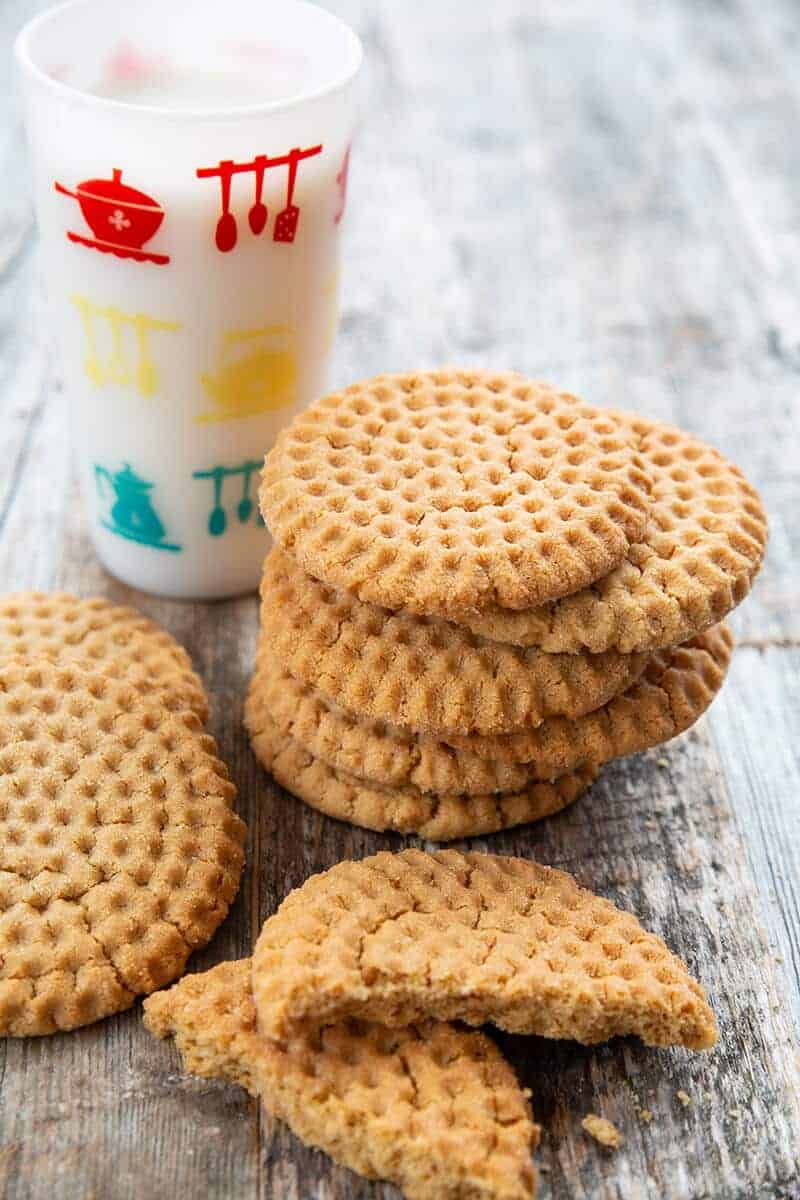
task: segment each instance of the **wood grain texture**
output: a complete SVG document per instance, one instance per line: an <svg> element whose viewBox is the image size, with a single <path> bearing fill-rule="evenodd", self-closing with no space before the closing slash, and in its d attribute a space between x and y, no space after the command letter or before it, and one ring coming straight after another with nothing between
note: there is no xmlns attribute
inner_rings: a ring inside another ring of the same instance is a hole
<svg viewBox="0 0 800 1200"><path fill-rule="evenodd" d="M594 1049L506 1037L501 1042L528 1086L545 1133L539 1155L544 1200L796 1200L800 1195L800 846L800 411L800 234L800 13L793 0L623 0L608 6L585 0L437 0L401 5L385 0L337 0L329 5L361 30L369 56L362 127L352 170L343 312L332 382L442 361L517 367L603 401L675 421L707 437L742 465L763 491L773 528L769 556L757 590L734 619L740 642L724 692L699 727L670 747L610 766L585 801L538 826L473 843L476 847L534 857L573 872L581 882L632 908L683 955L707 986L720 1021L721 1045L709 1055L648 1051L627 1040ZM207 606L167 603L131 592L105 575L93 559L65 448L69 416L59 391L34 244L6 46L38 0L6 0L0 8L0 172L0 579L4 588L65 587L136 603L186 643L214 698L213 730L240 789L240 810L250 826L247 874L232 914L192 970L249 952L262 920L307 875L341 860L408 843L328 821L279 791L256 766L241 726L242 699L256 644L256 599ZM299 1143L236 1089L184 1077L174 1051L145 1034L136 1010L73 1035L0 1044L0 1193L9 1200L127 1200L172 1194L184 1200L390 1200L395 1190L360 1180ZM589 1110L611 1118L624 1134L623 1148L609 1155L582 1133L580 1121Z"/></svg>

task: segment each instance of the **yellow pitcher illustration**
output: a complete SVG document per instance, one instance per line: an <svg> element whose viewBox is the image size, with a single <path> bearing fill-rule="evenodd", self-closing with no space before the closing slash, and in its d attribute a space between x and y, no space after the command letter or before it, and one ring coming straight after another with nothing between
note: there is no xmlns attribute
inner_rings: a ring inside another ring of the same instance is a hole
<svg viewBox="0 0 800 1200"><path fill-rule="evenodd" d="M284 407L293 403L296 397L297 369L294 331L289 326L270 325L254 329L228 331L224 336L216 370L212 373L202 373L200 379L215 408L196 416L195 420L200 423L224 421L252 416Z"/></svg>
<svg viewBox="0 0 800 1200"><path fill-rule="evenodd" d="M85 296L75 293L71 298L78 309L84 331L86 347L84 365L85 374L95 385L102 387L111 384L134 387L143 397L150 398L157 394L159 386L159 375L151 354L150 333L157 331L174 332L180 328L179 323L157 319L142 313L129 313L112 306L98 305Z"/></svg>

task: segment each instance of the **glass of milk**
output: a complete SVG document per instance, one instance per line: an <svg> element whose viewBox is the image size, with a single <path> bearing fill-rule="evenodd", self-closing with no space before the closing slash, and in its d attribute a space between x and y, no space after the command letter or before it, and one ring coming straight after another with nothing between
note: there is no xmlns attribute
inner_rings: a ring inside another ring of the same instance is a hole
<svg viewBox="0 0 800 1200"><path fill-rule="evenodd" d="M172 597L209 599L256 589L268 540L257 505L258 472L278 429L323 390L336 326L339 256L361 44L351 29L325 10L296 0L74 0L34 18L16 43L48 289L61 344L63 369L82 490L97 553L110 572L134 587Z"/></svg>

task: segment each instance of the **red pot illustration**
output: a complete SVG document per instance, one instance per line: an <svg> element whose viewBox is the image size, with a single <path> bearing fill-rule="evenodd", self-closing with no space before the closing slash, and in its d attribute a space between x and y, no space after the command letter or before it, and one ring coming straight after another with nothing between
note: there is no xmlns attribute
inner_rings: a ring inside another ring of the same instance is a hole
<svg viewBox="0 0 800 1200"><path fill-rule="evenodd" d="M90 238L72 231L66 233L71 241L120 257L162 264L169 262L169 256L146 251L142 248L156 233L164 218L164 211L158 203L145 193L122 182L122 170L114 168L111 179L93 179L81 182L73 192L58 182L54 183L55 191L78 200L83 216L95 236Z"/></svg>

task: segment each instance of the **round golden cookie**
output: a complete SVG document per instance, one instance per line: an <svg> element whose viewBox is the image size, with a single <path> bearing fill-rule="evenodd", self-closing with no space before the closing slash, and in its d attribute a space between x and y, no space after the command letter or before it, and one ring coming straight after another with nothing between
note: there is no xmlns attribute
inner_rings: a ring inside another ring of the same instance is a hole
<svg viewBox="0 0 800 1200"><path fill-rule="evenodd" d="M379 376L324 397L294 419L267 456L260 491L261 511L275 538L312 575L371 603L445 617L494 602L518 610L576 591L612 570L645 530L650 483L636 451L636 438L618 416L512 372L447 369Z"/></svg>
<svg viewBox="0 0 800 1200"><path fill-rule="evenodd" d="M208 717L208 701L202 682L193 670L188 654L173 637L133 608L115 605L103 597L80 598L69 593L28 591L0 596L0 663L18 658L51 660L59 663L80 662L90 669L119 678L131 671L149 680L155 690L167 689L177 696L205 722Z"/></svg>
<svg viewBox="0 0 800 1200"><path fill-rule="evenodd" d="M458 752L485 759L493 768L528 765L528 769L545 776L570 770L585 759L600 763L647 749L670 740L691 727L709 707L721 688L729 666L734 644L730 626L721 622L683 644L654 653L640 678L630 689L611 700L607 705L574 721L553 717L535 729L499 736L452 737L452 745Z"/></svg>
<svg viewBox="0 0 800 1200"><path fill-rule="evenodd" d="M659 649L682 641L723 618L745 598L761 565L767 541L767 521L759 495L738 469L714 449L682 430L633 416L629 420L639 439L640 452L653 482L650 515L644 536L629 549L626 559L609 574L583 590L546 605L517 612L493 604L479 614L466 611L458 618L475 632L502 642L536 646L553 653L616 650L624 653Z"/></svg>
<svg viewBox="0 0 800 1200"><path fill-rule="evenodd" d="M0 1035L27 1036L72 1029L129 1007L137 994L150 992L181 975L190 952L209 941L236 894L243 863L244 825L231 808L235 790L198 716L186 708L170 712L158 696L143 695L124 680L44 660L0 665Z"/></svg>
<svg viewBox="0 0 800 1200"><path fill-rule="evenodd" d="M402 1027L428 1017L480 1025L489 1022L509 1031L594 1044L614 1036L636 1034L648 1045L711 1048L717 1039L716 1023L702 988L660 938L644 929L635 916L584 889L568 874L519 858L445 850L430 854L410 848L398 854L383 852L357 862L343 862L305 881L264 924L253 954L252 986L260 1030L265 1037L284 1039L294 1031L364 1016L391 1027Z"/></svg>
<svg viewBox="0 0 800 1200"><path fill-rule="evenodd" d="M247 723L254 752L262 764L287 791L328 816L373 830L412 834L437 842L481 836L553 815L575 801L596 779L600 769L591 763L551 781L532 782L518 792L481 795L435 795L411 787L388 789L331 767L280 730L263 704L248 704Z"/></svg>
<svg viewBox="0 0 800 1200"><path fill-rule="evenodd" d="M436 734L499 733L536 725L552 714L576 717L601 705L633 683L645 667L647 655L589 654L552 655L482 639L460 626L403 612L395 613L359 601L349 593L335 591L311 578L287 555L275 546L266 559L262 584L261 625L277 658L294 678L317 689L328 699L362 718L390 721L395 726Z"/></svg>
<svg viewBox="0 0 800 1200"><path fill-rule="evenodd" d="M663 743L689 728L706 710L722 686L734 643L727 625L716 626L683 645L653 655L639 681L603 707L573 721L557 717L547 719L535 729L492 737L452 737L452 744L427 735L406 733L384 722L362 721L327 701L317 690L296 682L276 658L263 634L245 708L247 725L254 735L263 724L265 711L279 731L331 767L384 788L409 788L445 795L520 791L536 780L551 780L588 762L601 763Z"/></svg>

